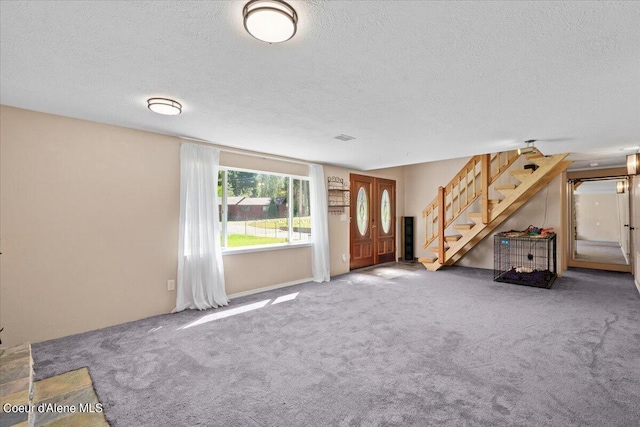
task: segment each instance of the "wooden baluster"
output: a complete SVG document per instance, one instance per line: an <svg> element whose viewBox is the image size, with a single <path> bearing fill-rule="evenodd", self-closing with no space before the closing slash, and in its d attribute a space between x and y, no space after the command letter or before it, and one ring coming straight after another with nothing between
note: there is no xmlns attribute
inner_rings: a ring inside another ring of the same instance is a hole
<svg viewBox="0 0 640 427"><path fill-rule="evenodd" d="M450 218L448 218L445 222L445 228L447 223L451 220L452 220L455 214L454 207L454 185L453 182L448 192L449 196L451 200L451 208L449 212L450 212Z"/></svg>
<svg viewBox="0 0 640 427"><path fill-rule="evenodd" d="M444 187L444 198L445 202L444 207L444 212L443 223L446 224L447 218L448 213L449 211L447 207L447 200L448 194L451 194L447 191L447 187Z"/></svg>
<svg viewBox="0 0 640 427"><path fill-rule="evenodd" d="M468 204L468 170L469 169L465 168L465 177L464 175L465 183L464 187L465 191L465 206L469 205Z"/></svg>
<svg viewBox="0 0 640 427"><path fill-rule="evenodd" d="M495 157L495 162L496 168L495 175L499 174L501 169L501 166L500 153L498 152ZM493 169L492 171L492 177L494 176ZM492 163L493 165L493 162Z"/></svg>
<svg viewBox="0 0 640 427"><path fill-rule="evenodd" d="M500 157L500 153L498 152L495 157L496 171L495 173L497 174L500 172L501 164ZM493 172L492 170L492 174L493 176Z"/></svg>
<svg viewBox="0 0 640 427"><path fill-rule="evenodd" d="M453 202L454 202L453 198L452 185L451 188L445 187L444 189L445 199L446 201L448 197L449 199L450 197L451 207L450 209L447 208L448 204L445 204L445 208L444 213L445 211L444 220L444 224L446 224L448 219L447 217L449 213L449 212L453 212Z"/></svg>
<svg viewBox="0 0 640 427"><path fill-rule="evenodd" d="M446 224L449 223L450 220L452 220L455 214L454 208L453 203L454 205L454 184L452 184L450 189L449 192L449 196L451 199L451 203L450 218L447 218L447 221L445 222L445 226L446 228Z"/></svg>
<svg viewBox="0 0 640 427"><path fill-rule="evenodd" d="M460 184L459 175L458 178L458 182L456 188L456 193L458 204L458 208L456 212L456 213L460 213L461 209L460 189Z"/></svg>
<svg viewBox="0 0 640 427"><path fill-rule="evenodd" d="M486 154L482 156L481 176L483 204L482 215L482 220L483 224L488 224L489 220L489 191L490 169L490 154Z"/></svg>
<svg viewBox="0 0 640 427"><path fill-rule="evenodd" d="M430 240L433 239L433 238L435 234L434 225L435 220L434 207L432 207L430 213Z"/></svg>
<svg viewBox="0 0 640 427"><path fill-rule="evenodd" d="M445 239L444 237L445 233L445 191L443 187L438 187L439 211L439 224L438 222L439 244L438 259L439 263L444 264L445 250L444 251Z"/></svg>
<svg viewBox="0 0 640 427"><path fill-rule="evenodd" d="M473 197L478 197L478 184L475 182L478 180L474 180L473 185ZM473 171L475 175L473 176L477 176L478 170L478 162L475 162L473 165Z"/></svg>
<svg viewBox="0 0 640 427"><path fill-rule="evenodd" d="M424 233L425 241L424 245L426 245L428 241L428 210L424 210L423 212L424 224Z"/></svg>
<svg viewBox="0 0 640 427"><path fill-rule="evenodd" d="M474 161L473 165L472 182L472 187L473 189L472 194L472 198L475 198L476 196L476 185L475 181L476 173L476 164Z"/></svg>

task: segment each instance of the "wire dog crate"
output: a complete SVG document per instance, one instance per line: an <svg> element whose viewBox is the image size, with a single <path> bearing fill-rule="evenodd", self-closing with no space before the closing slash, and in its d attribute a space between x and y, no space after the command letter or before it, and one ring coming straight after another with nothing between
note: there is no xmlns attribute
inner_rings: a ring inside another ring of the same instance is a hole
<svg viewBox="0 0 640 427"><path fill-rule="evenodd" d="M546 288L550 288L557 277L556 244L556 234L552 233L544 236L530 236L523 233L502 232L494 236L494 281Z"/></svg>

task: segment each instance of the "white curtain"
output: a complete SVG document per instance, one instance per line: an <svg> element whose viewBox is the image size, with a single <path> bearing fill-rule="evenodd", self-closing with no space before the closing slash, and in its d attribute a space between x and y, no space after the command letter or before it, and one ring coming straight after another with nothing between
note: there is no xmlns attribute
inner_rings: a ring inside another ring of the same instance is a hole
<svg viewBox="0 0 640 427"><path fill-rule="evenodd" d="M190 309L202 310L227 305L229 301L225 292L224 273L221 253L218 197L217 193L219 162L219 149L207 146L182 142L180 156L180 207L179 230L179 252L176 306L174 312Z"/></svg>
<svg viewBox="0 0 640 427"><path fill-rule="evenodd" d="M328 208L327 197L323 167L320 165L310 164L310 192L311 214L312 265L312 273L314 282L321 282L330 281L330 257L328 231Z"/></svg>

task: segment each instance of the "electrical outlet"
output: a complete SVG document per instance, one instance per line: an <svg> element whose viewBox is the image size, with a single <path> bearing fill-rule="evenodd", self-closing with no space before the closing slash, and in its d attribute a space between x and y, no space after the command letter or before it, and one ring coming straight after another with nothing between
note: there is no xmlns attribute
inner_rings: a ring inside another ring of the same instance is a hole
<svg viewBox="0 0 640 427"><path fill-rule="evenodd" d="M167 283L167 291L175 291L176 287L175 286L175 280L168 280Z"/></svg>

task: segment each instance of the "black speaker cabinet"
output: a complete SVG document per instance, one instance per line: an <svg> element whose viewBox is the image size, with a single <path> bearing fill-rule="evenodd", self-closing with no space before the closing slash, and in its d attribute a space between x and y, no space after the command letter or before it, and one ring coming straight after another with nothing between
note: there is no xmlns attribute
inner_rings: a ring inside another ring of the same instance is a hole
<svg viewBox="0 0 640 427"><path fill-rule="evenodd" d="M401 217L401 238L402 256L401 260L407 262L414 262L415 258L414 245L415 223L415 217L408 217L404 216L406 217Z"/></svg>

